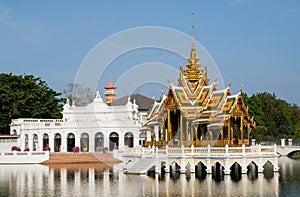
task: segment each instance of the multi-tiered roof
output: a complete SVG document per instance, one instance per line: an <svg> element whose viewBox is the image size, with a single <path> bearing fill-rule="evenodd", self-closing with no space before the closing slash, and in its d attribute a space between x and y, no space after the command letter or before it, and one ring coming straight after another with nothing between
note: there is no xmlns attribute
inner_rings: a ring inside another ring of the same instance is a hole
<svg viewBox="0 0 300 197"><path fill-rule="evenodd" d="M217 82L215 81L209 85L209 79L207 75L207 69L206 65L202 66L200 63L195 47L194 32L194 24L192 27L192 45L189 58L185 68L180 67L180 73L178 81L178 85L170 84L167 95L164 95L161 101L155 103L149 113L148 121L145 126L153 125L162 121L162 117L167 118L166 114L167 110L179 110L181 115L188 120L191 120L193 124L206 124L208 128L217 127L221 128L230 117L242 117L246 124L253 126L253 119L248 118L248 111L243 101L242 95L241 91L236 94L232 95L230 91L230 85L223 90L216 90Z"/></svg>

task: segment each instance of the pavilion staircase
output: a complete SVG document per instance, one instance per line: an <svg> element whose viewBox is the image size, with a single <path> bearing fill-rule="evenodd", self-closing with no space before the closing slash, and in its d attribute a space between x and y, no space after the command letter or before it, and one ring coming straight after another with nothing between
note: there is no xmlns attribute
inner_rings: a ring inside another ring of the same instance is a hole
<svg viewBox="0 0 300 197"><path fill-rule="evenodd" d="M156 161L155 158L149 157L144 157L146 158L141 158L140 160L128 167L126 173L129 174L146 174L148 170L152 168L155 164Z"/></svg>

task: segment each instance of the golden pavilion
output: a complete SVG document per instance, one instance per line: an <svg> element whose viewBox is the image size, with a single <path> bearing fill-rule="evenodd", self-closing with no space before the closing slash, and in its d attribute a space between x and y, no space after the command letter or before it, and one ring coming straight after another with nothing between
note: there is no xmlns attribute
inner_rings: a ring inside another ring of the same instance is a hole
<svg viewBox="0 0 300 197"><path fill-rule="evenodd" d="M163 95L159 102L155 102L150 110L146 121L143 126L142 133L145 138L144 146L163 146L167 145L172 146L206 146L209 144L212 146L223 146L226 144L233 146L243 145L241 144L249 145L251 129L255 126L253 119L248 116L248 110L243 101L242 94L242 90L236 94L231 94L230 89L230 83L226 89L220 90L216 89L216 81L209 85L209 79L207 75L207 66L202 67L196 52L194 36L194 26L192 26L192 45L190 54L185 68L180 67L180 72L177 86L171 83L168 90L167 95Z"/></svg>

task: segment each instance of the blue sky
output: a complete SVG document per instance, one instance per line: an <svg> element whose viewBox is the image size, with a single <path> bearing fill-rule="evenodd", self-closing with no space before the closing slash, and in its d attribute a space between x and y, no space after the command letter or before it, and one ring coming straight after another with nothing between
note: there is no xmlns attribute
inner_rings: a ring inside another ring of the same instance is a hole
<svg viewBox="0 0 300 197"><path fill-rule="evenodd" d="M100 42L106 38L118 32L131 28L143 26L160 26L172 28L191 35L191 13L194 12L195 30L195 38L209 51L220 70L225 84L232 80L231 93L237 93L243 83L243 91L250 95L257 92L273 92L280 98L300 105L300 65L300 1L296 0L222 0L172 1L51 1L4 1L0 0L0 72L18 74L32 74L40 77L48 83L50 87L58 91L63 91L68 83L72 83L79 67L87 54ZM117 80L118 71L125 65L129 67L143 60L168 62L178 69L180 64L185 65L186 61L179 58L171 59L173 55L160 54L147 51L136 55L128 55L115 62L115 66L100 82L99 88L101 92L107 80ZM151 90L141 87L139 91L149 97L158 97L161 91L159 87L152 86ZM127 90L119 90L119 97L125 95ZM139 61L131 60L138 57ZM155 71L148 74L155 75Z"/></svg>

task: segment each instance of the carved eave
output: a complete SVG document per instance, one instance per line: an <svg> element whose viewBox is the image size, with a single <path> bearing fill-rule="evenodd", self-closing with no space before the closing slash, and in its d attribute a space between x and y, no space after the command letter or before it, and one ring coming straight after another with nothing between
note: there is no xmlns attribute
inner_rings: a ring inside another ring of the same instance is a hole
<svg viewBox="0 0 300 197"><path fill-rule="evenodd" d="M177 99L176 100L176 96L174 96L173 87L172 89L172 84L171 84L168 91L167 98L165 100L163 104L164 104L164 108L165 110L169 109L171 110L175 110L180 108L180 105Z"/></svg>
<svg viewBox="0 0 300 197"><path fill-rule="evenodd" d="M230 112L231 115L235 117L240 117L244 116L248 117L248 113L247 108L244 103L242 97L240 93L237 98L236 103L234 107Z"/></svg>

